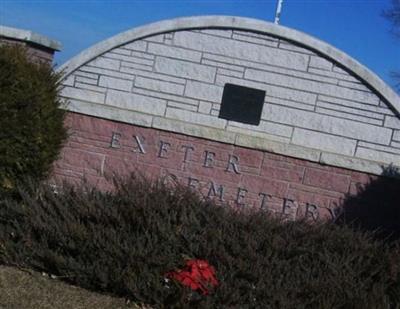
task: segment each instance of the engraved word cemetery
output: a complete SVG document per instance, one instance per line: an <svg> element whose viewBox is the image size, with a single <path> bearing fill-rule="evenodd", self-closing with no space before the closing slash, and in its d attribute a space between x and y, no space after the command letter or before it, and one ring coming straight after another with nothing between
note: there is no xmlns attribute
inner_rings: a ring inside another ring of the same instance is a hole
<svg viewBox="0 0 400 309"><path fill-rule="evenodd" d="M360 188L372 180L380 178L385 167L400 167L400 97L372 72L349 56L330 45L301 32L267 22L240 17L206 16L168 20L133 29L94 45L60 67L65 73L61 95L68 102L66 123L71 134L54 169L55 179L79 183L83 180L105 190L110 186L108 176L127 176L131 173L139 173L150 178L177 182L196 190L205 197L237 207L248 207L286 215L290 219L307 217L316 220L320 218L336 219L338 208L346 197L357 193Z"/></svg>

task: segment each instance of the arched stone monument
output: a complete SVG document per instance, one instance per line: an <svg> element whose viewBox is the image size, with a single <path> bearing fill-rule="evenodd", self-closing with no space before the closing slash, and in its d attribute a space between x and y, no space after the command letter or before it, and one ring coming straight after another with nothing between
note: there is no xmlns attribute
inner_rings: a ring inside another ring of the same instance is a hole
<svg viewBox="0 0 400 309"><path fill-rule="evenodd" d="M252 207L285 213L292 217L305 215L315 218L335 215L334 210L346 195L356 193L357 186L379 176L386 165L400 166L400 100L397 94L374 74L355 60L330 45L298 31L259 20L224 16L207 16L168 20L129 30L87 49L60 68L66 74L62 96L69 101L67 122L71 135L55 168L55 177L75 181L85 178L98 187L107 187L105 175L124 175L136 171L155 177L173 175L181 182L200 191L206 196L242 207Z"/></svg>

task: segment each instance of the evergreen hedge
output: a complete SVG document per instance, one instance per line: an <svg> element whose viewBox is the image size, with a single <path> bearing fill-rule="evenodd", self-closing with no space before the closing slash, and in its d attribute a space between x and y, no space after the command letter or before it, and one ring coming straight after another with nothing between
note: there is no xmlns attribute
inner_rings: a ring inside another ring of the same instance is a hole
<svg viewBox="0 0 400 309"><path fill-rule="evenodd" d="M60 88L61 73L56 73L48 63L35 61L29 57L28 49L19 45L5 45L0 45L0 194L13 189L17 182L30 178L37 180L44 179L50 171L51 163L55 160L66 137L66 130L63 126L64 111L60 108L62 104L58 96Z"/></svg>
<svg viewBox="0 0 400 309"><path fill-rule="evenodd" d="M58 193L44 187L37 191L20 190L20 200L4 199L0 201L0 263L29 267L55 275L70 282L90 289L111 293L151 305L157 308L400 308L400 253L395 244L389 245L374 239L372 234L366 234L330 224L309 224L305 222L283 222L264 213L244 213L228 207L218 206L178 186L172 189L160 182L150 183L141 179L133 178L125 183L118 183L116 191L112 193L103 193L96 190L79 190L65 188ZM216 269L216 276L219 284L210 295L199 295L173 281L165 282L166 273L183 267L187 259L198 259L205 260Z"/></svg>

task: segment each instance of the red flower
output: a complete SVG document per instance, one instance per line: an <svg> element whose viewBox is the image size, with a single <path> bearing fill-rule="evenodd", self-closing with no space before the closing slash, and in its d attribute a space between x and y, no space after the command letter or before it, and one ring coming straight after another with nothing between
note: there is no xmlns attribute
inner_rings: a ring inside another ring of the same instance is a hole
<svg viewBox="0 0 400 309"><path fill-rule="evenodd" d="M188 287L205 295L209 294L209 288L212 287L212 288L217 286L218 282L215 277L215 271L214 267L210 266L207 261L201 260L192 259L187 261L184 269L170 272L166 274L167 278L173 279Z"/></svg>

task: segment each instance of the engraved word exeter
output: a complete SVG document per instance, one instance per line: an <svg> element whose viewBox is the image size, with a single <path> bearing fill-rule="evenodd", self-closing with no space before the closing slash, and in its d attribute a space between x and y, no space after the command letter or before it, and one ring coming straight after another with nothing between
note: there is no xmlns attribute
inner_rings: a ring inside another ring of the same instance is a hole
<svg viewBox="0 0 400 309"><path fill-rule="evenodd" d="M316 205L306 202L304 210L300 212L299 205L295 200L288 198L283 198L281 208L269 208L270 200L274 197L267 192L258 192L259 201L253 201L253 205L246 205L246 196L249 190L243 187L237 187L236 194L233 201L237 207L251 207L266 211L273 211L290 218L295 219L300 213L305 217L317 220L320 215L320 207L327 211L332 219L335 219L339 212L334 208L330 208ZM225 186L212 180L201 182L198 177L190 176L185 177L185 182L190 188L204 192L206 198L215 198L222 202L226 202L225 197ZM126 146L131 148L133 152L141 154L146 156L148 148L144 141L147 137L141 137L137 135L132 135L130 141L125 138L121 133L113 132L110 141L110 147L116 149L120 149L122 142L126 143ZM182 164L190 164L191 158L195 155L196 147L192 144L180 144L182 152L175 162ZM156 150L156 156L158 159L170 159L170 150L174 145L167 141L158 140L158 147L152 147L152 151ZM204 149L201 155L197 155L200 159L202 167L212 169L216 167L215 162L217 155L214 151ZM241 174L240 169L240 156L229 154L225 164L225 173ZM179 178L171 172L166 176L174 178L174 180ZM155 157L153 152L153 158Z"/></svg>

